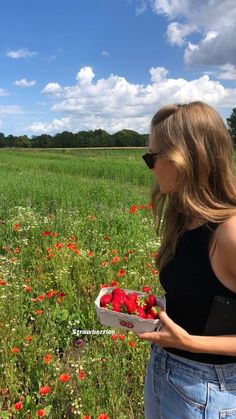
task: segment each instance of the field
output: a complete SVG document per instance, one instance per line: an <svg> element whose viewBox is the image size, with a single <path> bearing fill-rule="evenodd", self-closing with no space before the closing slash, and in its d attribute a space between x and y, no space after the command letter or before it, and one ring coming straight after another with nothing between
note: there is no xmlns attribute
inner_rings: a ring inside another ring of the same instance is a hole
<svg viewBox="0 0 236 419"><path fill-rule="evenodd" d="M150 190L154 179L141 158L142 150L81 150L40 152L31 150L23 151L0 150L0 306L1 310L0 329L1 336L0 391L0 418L44 418L143 419L143 389L146 365L150 349L149 343L138 339L134 333L102 326L96 316L94 301L101 288L108 284L118 284L123 288L140 290L145 286L150 286L153 293L162 295L158 279L158 273L154 265L154 255L159 245L154 230L150 198ZM107 332L93 335L92 330ZM79 331L91 331L86 334Z"/></svg>

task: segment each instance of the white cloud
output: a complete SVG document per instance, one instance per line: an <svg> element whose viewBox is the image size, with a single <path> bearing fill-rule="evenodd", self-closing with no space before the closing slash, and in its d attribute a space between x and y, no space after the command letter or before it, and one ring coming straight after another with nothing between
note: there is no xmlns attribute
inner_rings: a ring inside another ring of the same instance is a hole
<svg viewBox="0 0 236 419"><path fill-rule="evenodd" d="M218 73L217 76L219 79L230 80L236 80L236 67L228 63L221 67L222 72Z"/></svg>
<svg viewBox="0 0 236 419"><path fill-rule="evenodd" d="M51 95L59 95L62 90L61 86L56 82L50 82L45 86L41 92L41 93Z"/></svg>
<svg viewBox="0 0 236 419"><path fill-rule="evenodd" d="M84 84L85 85L90 84L92 80L95 76L91 67L87 66L82 68L81 69L77 74L76 77L77 82L82 85Z"/></svg>
<svg viewBox="0 0 236 419"><path fill-rule="evenodd" d="M190 42L185 51L184 58L186 63L191 67L199 65L219 66L223 66L227 64L236 65L236 44L235 40L236 26L236 4L235 0L208 0L204 1L194 0L150 0L154 12L165 16L170 20L175 20L168 25L167 33L167 37L170 43L183 46L186 39L194 30L199 32L202 36L198 43L194 44Z"/></svg>
<svg viewBox="0 0 236 419"><path fill-rule="evenodd" d="M167 32L167 37L170 44L173 45L183 46L186 42L185 38L190 34L196 31L197 31L197 29L196 25L179 24L178 22L172 22L172 23L168 25Z"/></svg>
<svg viewBox="0 0 236 419"><path fill-rule="evenodd" d="M9 91L8 93L7 90L0 88L0 96L8 96L9 95Z"/></svg>
<svg viewBox="0 0 236 419"><path fill-rule="evenodd" d="M8 51L6 55L11 58L14 59L25 58L29 58L34 56L37 55L37 52L30 51L27 49L24 48L22 49Z"/></svg>
<svg viewBox="0 0 236 419"><path fill-rule="evenodd" d="M236 102L236 89L227 89L217 80L211 80L208 74L189 81L182 78L171 78L168 74L168 70L164 67L153 67L149 70L150 76L150 84L135 84L118 75L111 74L106 78L94 79L95 75L91 67L84 67L77 73L75 84L71 86L60 86L60 97L52 98L51 110L61 114L61 118L55 119L48 123L36 121L26 128L34 133L45 132L53 133L64 130L76 131L102 128L111 133L126 128L135 130L139 132L148 132L151 118L159 108L169 103L187 103L196 100L202 100L217 108L230 107Z"/></svg>
<svg viewBox="0 0 236 419"><path fill-rule="evenodd" d="M14 83L14 85L20 87L25 88L34 86L36 82L35 80L29 81L25 78L24 78L20 80L16 80Z"/></svg>
<svg viewBox="0 0 236 419"><path fill-rule="evenodd" d="M25 128L25 130L33 132L34 134L47 133L52 133L59 132L70 129L71 118L67 117L66 117L59 119L55 119L49 123L35 122Z"/></svg>

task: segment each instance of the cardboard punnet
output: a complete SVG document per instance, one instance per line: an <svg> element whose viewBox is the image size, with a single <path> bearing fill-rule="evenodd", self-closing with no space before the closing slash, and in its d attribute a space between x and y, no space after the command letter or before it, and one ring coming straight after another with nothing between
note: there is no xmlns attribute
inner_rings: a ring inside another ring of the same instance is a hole
<svg viewBox="0 0 236 419"><path fill-rule="evenodd" d="M137 316L118 312L105 308L100 307L100 300L102 296L108 293L111 294L112 290L118 287L106 287L101 289L95 301L96 312L99 320L102 325L110 326L127 330L138 332L147 332L157 330L161 327L161 321L158 319L153 320L151 319L144 319ZM156 297L157 303L161 308L165 310L166 308L165 300L160 297ZM127 289L123 289L127 293L136 293L140 296L143 297L147 296L147 293Z"/></svg>

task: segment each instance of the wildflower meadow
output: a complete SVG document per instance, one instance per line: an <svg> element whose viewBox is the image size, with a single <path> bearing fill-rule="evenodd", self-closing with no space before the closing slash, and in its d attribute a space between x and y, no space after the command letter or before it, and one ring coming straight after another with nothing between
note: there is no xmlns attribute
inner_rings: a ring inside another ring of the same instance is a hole
<svg viewBox="0 0 236 419"><path fill-rule="evenodd" d="M0 306L1 310L0 327L1 338L0 355L0 418L29 418L130 419L142 419L144 415L143 385L151 345L146 341L142 341L132 332L101 325L97 318L94 302L101 288L110 285L140 291L145 290L163 296L154 259L159 243L155 234L150 196L153 177L140 157L146 150L74 150L68 151L0 150Z"/></svg>

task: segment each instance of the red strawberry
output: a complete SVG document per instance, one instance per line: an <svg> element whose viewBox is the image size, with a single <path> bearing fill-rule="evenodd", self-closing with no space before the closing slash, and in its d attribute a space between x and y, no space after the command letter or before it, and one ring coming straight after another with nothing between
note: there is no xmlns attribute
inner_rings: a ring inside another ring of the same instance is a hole
<svg viewBox="0 0 236 419"><path fill-rule="evenodd" d="M146 316L147 319L151 319L154 320L155 319L149 312Z"/></svg>
<svg viewBox="0 0 236 419"><path fill-rule="evenodd" d="M135 301L132 301L127 298L124 303L125 306L127 310L128 314L132 314L134 313L136 309L136 305Z"/></svg>
<svg viewBox="0 0 236 419"><path fill-rule="evenodd" d="M144 318L146 318L146 315L142 307L138 306L133 314L135 314L139 317Z"/></svg>
<svg viewBox="0 0 236 419"><path fill-rule="evenodd" d="M109 302L110 304L110 302L112 298L111 294L105 294L101 297L100 302L100 307L106 307Z"/></svg>
<svg viewBox="0 0 236 419"><path fill-rule="evenodd" d="M132 301L135 301L136 303L138 296L138 294L136 293L129 293L127 296L128 299Z"/></svg>
<svg viewBox="0 0 236 419"><path fill-rule="evenodd" d="M113 289L113 290L111 294L112 295L112 299L115 300L120 301L122 303L124 302L126 297L126 293L120 288L117 288Z"/></svg>
<svg viewBox="0 0 236 419"><path fill-rule="evenodd" d="M112 306L112 310L115 311L120 312L121 308L121 304L117 301L113 301L111 302Z"/></svg>
<svg viewBox="0 0 236 419"><path fill-rule="evenodd" d="M147 302L151 304L151 306L157 306L157 301L155 295L151 294L149 294Z"/></svg>
<svg viewBox="0 0 236 419"><path fill-rule="evenodd" d="M137 305L143 308L143 310L146 305L146 297L138 297L137 300Z"/></svg>
<svg viewBox="0 0 236 419"><path fill-rule="evenodd" d="M156 306L155 307L151 307L147 312L147 314L151 314L155 319L158 318L159 318L159 314L161 310L161 308Z"/></svg>

